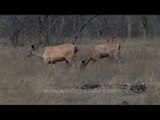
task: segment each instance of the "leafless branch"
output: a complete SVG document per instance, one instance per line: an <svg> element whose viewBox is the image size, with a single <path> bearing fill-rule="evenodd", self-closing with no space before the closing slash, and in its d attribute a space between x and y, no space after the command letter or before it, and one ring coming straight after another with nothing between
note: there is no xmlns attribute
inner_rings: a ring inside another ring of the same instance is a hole
<svg viewBox="0 0 160 120"><path fill-rule="evenodd" d="M74 39L75 37L75 42L77 40L78 36L82 30L86 27L87 27L88 23L98 16L99 15L95 15L95 16L89 18L91 19L87 20L87 22L83 24L76 34L75 33Z"/></svg>
<svg viewBox="0 0 160 120"><path fill-rule="evenodd" d="M62 18L62 16L58 16L53 22L51 26L54 27L52 26L56 26L55 25L60 18Z"/></svg>

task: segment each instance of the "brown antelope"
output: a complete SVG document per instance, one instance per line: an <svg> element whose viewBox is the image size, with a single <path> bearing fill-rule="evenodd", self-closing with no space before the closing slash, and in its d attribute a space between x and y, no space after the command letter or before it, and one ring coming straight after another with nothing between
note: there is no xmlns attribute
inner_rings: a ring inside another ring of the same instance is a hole
<svg viewBox="0 0 160 120"><path fill-rule="evenodd" d="M109 43L101 44L95 46L91 48L91 55L87 58L83 60L82 61L82 66L87 66L88 63L92 61L94 61L92 62L98 61L102 58L107 57L112 57L117 61L115 62L119 64L120 50L121 47L120 44L112 42Z"/></svg>
<svg viewBox="0 0 160 120"><path fill-rule="evenodd" d="M31 49L30 47L28 57L32 57L30 56L34 55L38 56L43 59L45 63L49 64L53 64L54 70L55 72L55 63L61 61L66 61L66 64L71 63L73 66L74 72L75 70L75 62L74 57L75 59L75 54L76 54L78 49L77 48L74 44L68 43L63 44L54 46L51 46L40 49L36 49L34 45L31 45Z"/></svg>

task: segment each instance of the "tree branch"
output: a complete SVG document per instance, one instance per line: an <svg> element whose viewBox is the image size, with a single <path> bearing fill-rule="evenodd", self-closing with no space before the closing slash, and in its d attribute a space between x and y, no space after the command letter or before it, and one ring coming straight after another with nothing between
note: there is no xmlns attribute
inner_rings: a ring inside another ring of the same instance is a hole
<svg viewBox="0 0 160 120"><path fill-rule="evenodd" d="M98 16L99 15L96 15L92 17L88 20L87 21L87 22L83 24L79 30L75 35L74 38L75 40L73 41L76 41L78 37L78 36L83 29L88 25L88 23Z"/></svg>
<svg viewBox="0 0 160 120"><path fill-rule="evenodd" d="M54 21L51 26L53 27L60 18L62 18L62 16L58 16Z"/></svg>

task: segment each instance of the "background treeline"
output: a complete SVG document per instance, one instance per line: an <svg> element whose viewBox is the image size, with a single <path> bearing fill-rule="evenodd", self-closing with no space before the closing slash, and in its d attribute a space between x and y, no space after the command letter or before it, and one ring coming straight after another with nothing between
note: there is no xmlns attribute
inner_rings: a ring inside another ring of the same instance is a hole
<svg viewBox="0 0 160 120"><path fill-rule="evenodd" d="M110 39L119 38L123 40L130 39L136 37L143 37L146 39L150 39L159 36L160 32L160 15L131 15L133 16L125 15L1 15L0 18L0 37L1 37L0 41L2 41L6 43L6 44L10 43L13 45L25 44L29 43L31 39L35 40L37 44L47 46L50 44L63 43L64 41L73 42L73 41L78 43L83 38L106 38Z"/></svg>

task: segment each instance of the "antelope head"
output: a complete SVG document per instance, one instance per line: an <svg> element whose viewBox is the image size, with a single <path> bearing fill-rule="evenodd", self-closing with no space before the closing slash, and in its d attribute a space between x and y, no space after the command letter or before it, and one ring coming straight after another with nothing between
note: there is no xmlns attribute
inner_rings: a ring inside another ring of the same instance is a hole
<svg viewBox="0 0 160 120"><path fill-rule="evenodd" d="M26 56L30 57L33 56L33 53L32 53L35 49L35 47L32 43L31 48L28 49L28 55Z"/></svg>
<svg viewBox="0 0 160 120"><path fill-rule="evenodd" d="M36 55L40 57L42 57L40 54L39 55L37 51L38 47L34 47L36 46L32 44L30 48L28 50L28 55L26 56L30 57Z"/></svg>

